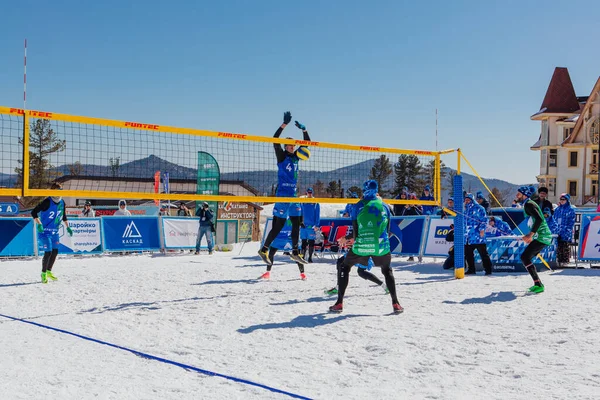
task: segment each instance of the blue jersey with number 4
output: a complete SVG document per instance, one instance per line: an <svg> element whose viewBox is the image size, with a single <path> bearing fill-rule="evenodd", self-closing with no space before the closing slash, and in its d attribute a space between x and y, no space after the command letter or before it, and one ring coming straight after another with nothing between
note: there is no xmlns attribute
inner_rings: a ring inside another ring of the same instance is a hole
<svg viewBox="0 0 600 400"><path fill-rule="evenodd" d="M286 156L284 160L278 164L278 184L276 196L281 197L296 197L297 195L298 164L299 158L294 154Z"/></svg>

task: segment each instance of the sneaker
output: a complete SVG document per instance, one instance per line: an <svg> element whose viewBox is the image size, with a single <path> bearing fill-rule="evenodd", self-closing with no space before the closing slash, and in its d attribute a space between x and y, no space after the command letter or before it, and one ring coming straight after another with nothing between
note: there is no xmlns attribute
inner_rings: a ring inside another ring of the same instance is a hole
<svg viewBox="0 0 600 400"><path fill-rule="evenodd" d="M412 256L408 258L407 261L411 262L414 261L414 256L413 258Z"/></svg>
<svg viewBox="0 0 600 400"><path fill-rule="evenodd" d="M270 278L270 271L268 271L266 272L259 277L259 279L269 280Z"/></svg>
<svg viewBox="0 0 600 400"><path fill-rule="evenodd" d="M339 304L334 304L334 305L329 307L329 311L333 313L341 313L343 310L343 304L341 303Z"/></svg>
<svg viewBox="0 0 600 400"><path fill-rule="evenodd" d="M57 279L58 278L54 276L51 271L47 271L46 273L46 277L52 280L52 281L56 281Z"/></svg>
<svg viewBox="0 0 600 400"><path fill-rule="evenodd" d="M300 275L300 279L302 280L306 280L307 278L305 273L301 273Z"/></svg>
<svg viewBox="0 0 600 400"><path fill-rule="evenodd" d="M307 261L301 257L297 250L296 250L291 253L290 258L294 261L298 263L305 264L307 264Z"/></svg>
<svg viewBox="0 0 600 400"><path fill-rule="evenodd" d="M333 295L338 294L338 290L337 287L333 287L333 288L326 290L325 289L325 294L329 295Z"/></svg>
<svg viewBox="0 0 600 400"><path fill-rule="evenodd" d="M313 263L313 261L311 257L308 259L308 263Z"/></svg>
<svg viewBox="0 0 600 400"><path fill-rule="evenodd" d="M529 288L530 293L531 292L536 293L541 293L545 291L544 285L535 285Z"/></svg>
<svg viewBox="0 0 600 400"><path fill-rule="evenodd" d="M390 293L389 289L388 288L385 283L383 283L379 286L384 290L384 292L386 295Z"/></svg>
<svg viewBox="0 0 600 400"><path fill-rule="evenodd" d="M195 251L194 254L195 255L199 255L199 251Z"/></svg>
<svg viewBox="0 0 600 400"><path fill-rule="evenodd" d="M398 314L403 313L404 310L402 306L398 303L394 303L393 306L393 310L394 314Z"/></svg>
<svg viewBox="0 0 600 400"><path fill-rule="evenodd" d="M47 273L43 272L41 274L41 282L44 284L48 283L47 277Z"/></svg>
<svg viewBox="0 0 600 400"><path fill-rule="evenodd" d="M212 249L210 252L209 250L209 255L212 255L213 253Z"/></svg>
<svg viewBox="0 0 600 400"><path fill-rule="evenodd" d="M272 265L272 261L269 258L268 252L266 251L259 250L258 253L258 254L264 262L268 265Z"/></svg>

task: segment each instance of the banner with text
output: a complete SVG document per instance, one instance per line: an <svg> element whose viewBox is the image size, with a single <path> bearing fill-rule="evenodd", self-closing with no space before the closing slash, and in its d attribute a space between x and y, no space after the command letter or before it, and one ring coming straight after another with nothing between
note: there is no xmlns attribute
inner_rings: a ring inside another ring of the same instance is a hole
<svg viewBox="0 0 600 400"><path fill-rule="evenodd" d="M189 218L163 217L162 220L164 236L164 245L166 249L175 248L181 249L182 248L195 248L198 235L199 223L199 218Z"/></svg>
<svg viewBox="0 0 600 400"><path fill-rule="evenodd" d="M447 256L450 248L453 244L453 242L446 242L446 236L450 230L450 227L455 220L446 218L443 219L439 218L431 217L425 244L424 256Z"/></svg>
<svg viewBox="0 0 600 400"><path fill-rule="evenodd" d="M59 251L62 254L67 253L88 253L86 254L102 253L102 246L101 223L100 218L78 218L69 221L69 226L73 231L72 237L67 234L64 224L61 224L59 231L60 240Z"/></svg>
<svg viewBox="0 0 600 400"><path fill-rule="evenodd" d="M160 250L160 240L159 233L158 218L154 217L116 217L106 217L102 218L102 228L104 240L104 247L106 251L127 251L156 250Z"/></svg>

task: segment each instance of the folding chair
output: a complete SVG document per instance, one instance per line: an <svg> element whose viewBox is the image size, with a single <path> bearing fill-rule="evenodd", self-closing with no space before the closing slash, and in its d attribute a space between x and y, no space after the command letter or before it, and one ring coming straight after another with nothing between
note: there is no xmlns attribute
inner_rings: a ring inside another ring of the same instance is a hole
<svg viewBox="0 0 600 400"><path fill-rule="evenodd" d="M327 226L321 226L320 229L321 233L323 237L323 242L321 243L315 243L315 250L314 255L317 256L322 257L323 255L323 251L331 246L331 242L329 242L329 237L331 232L331 228L333 228L329 225L325 225Z"/></svg>

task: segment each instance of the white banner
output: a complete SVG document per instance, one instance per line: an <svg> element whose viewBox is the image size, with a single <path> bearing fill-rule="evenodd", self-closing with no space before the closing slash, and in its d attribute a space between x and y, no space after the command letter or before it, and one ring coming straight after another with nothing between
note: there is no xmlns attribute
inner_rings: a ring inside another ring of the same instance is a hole
<svg viewBox="0 0 600 400"><path fill-rule="evenodd" d="M450 248L453 244L452 242L447 242L445 238L450 229L450 225L454 223L453 219L443 219L431 218L424 252L424 256L447 256Z"/></svg>
<svg viewBox="0 0 600 400"><path fill-rule="evenodd" d="M165 248L195 248L198 234L199 224L199 219L195 218L166 218L162 217L164 237L164 244Z"/></svg>
<svg viewBox="0 0 600 400"><path fill-rule="evenodd" d="M588 227L587 233L580 244L583 248L582 255L579 257L582 259L587 259L596 260L600 259L600 220L591 220Z"/></svg>
<svg viewBox="0 0 600 400"><path fill-rule="evenodd" d="M68 223L73 232L73 236L72 237L67 234L64 224L62 224L59 230L60 244L64 246L60 251L63 253L74 252L72 253L83 252L89 253L94 252L102 252L101 227L100 219L77 218L75 219L69 219Z"/></svg>

